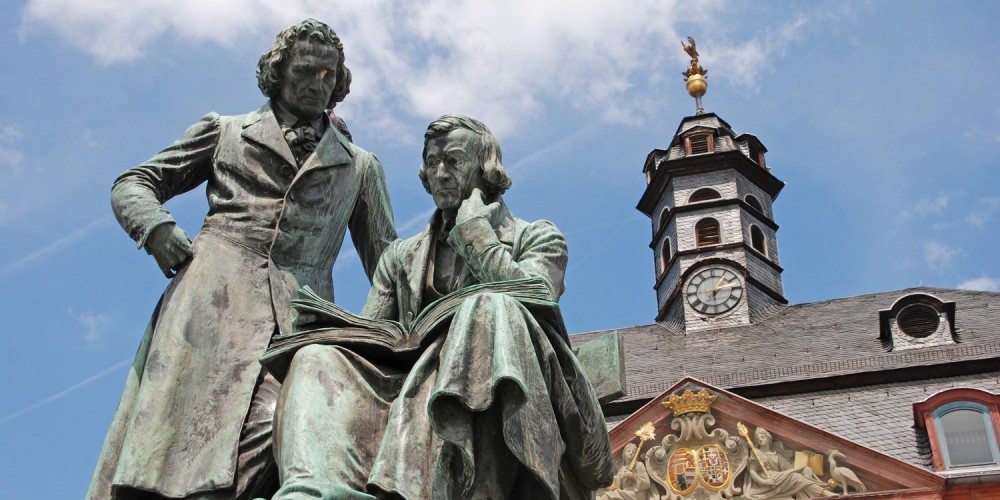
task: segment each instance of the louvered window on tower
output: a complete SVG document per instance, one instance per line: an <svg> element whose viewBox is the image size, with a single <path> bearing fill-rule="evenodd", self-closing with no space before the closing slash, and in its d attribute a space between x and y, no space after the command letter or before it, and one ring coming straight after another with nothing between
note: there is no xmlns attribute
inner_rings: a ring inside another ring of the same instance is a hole
<svg viewBox="0 0 1000 500"><path fill-rule="evenodd" d="M701 154L712 152L714 146L714 142L711 134L698 134L686 138L687 153L688 155Z"/></svg>
<svg viewBox="0 0 1000 500"><path fill-rule="evenodd" d="M721 239L720 227L717 220L710 218L706 218L697 222L695 226L697 247L701 247L710 245L721 244Z"/></svg>

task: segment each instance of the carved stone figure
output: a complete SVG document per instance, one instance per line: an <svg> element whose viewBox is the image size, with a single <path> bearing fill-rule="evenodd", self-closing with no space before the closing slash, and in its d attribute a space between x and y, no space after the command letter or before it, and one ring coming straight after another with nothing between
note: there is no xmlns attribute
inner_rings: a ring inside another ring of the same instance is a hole
<svg viewBox="0 0 1000 500"><path fill-rule="evenodd" d="M628 443L622 451L623 463L615 476L611 486L607 489L599 492L597 496L597 500L659 500L660 496L651 482L645 464L637 460L638 448L634 443Z"/></svg>
<svg viewBox="0 0 1000 500"><path fill-rule="evenodd" d="M774 442L772 436L765 428L759 427L755 430L754 435L759 455L763 463L751 458L744 479L742 498L749 500L763 500L796 498L797 499L836 495L827 489L825 484L808 466L794 467L791 459L793 451L786 450L781 441Z"/></svg>
<svg viewBox="0 0 1000 500"><path fill-rule="evenodd" d="M279 384L259 366L258 359L275 333L291 331L290 299L303 284L333 300L332 269L348 226L366 272L371 276L381 252L396 238L382 167L374 156L351 143L325 113L348 95L351 78L340 39L326 24L310 19L279 32L272 48L260 58L257 73L260 90L271 99L258 110L239 116L208 115L188 129L181 138L145 162L121 174L112 187L112 207L124 230L154 258L165 275L172 278L143 337L91 484L88 498L246 498L266 478L271 459L271 418ZM192 243L163 206L164 201L207 182L208 213L203 226Z"/></svg>
<svg viewBox="0 0 1000 500"><path fill-rule="evenodd" d="M831 450L828 455L830 476L834 482L840 485L842 494L848 494L848 490L852 488L859 492L866 492L866 487L859 479L854 471L846 467L837 466L836 458L845 459L848 458L837 450Z"/></svg>
<svg viewBox="0 0 1000 500"><path fill-rule="evenodd" d="M496 292L467 297L412 364L400 366L365 358L343 346L313 344L300 349L291 361L276 413L275 445L282 485L276 498L295 498L303 494L326 498L371 498L370 494L394 494L406 499L491 498L591 498L596 487L610 484L613 476L608 435L597 399L572 352L560 317L540 318L511 296ZM500 145L484 124L466 117L446 115L431 123L426 133L420 177L438 208L426 229L415 237L393 243L381 257L362 317L398 320L406 327L433 300L469 285L532 277L543 280L555 302L563 291L568 248L561 232L548 221L527 222L512 215L501 195L511 184L501 165Z"/></svg>

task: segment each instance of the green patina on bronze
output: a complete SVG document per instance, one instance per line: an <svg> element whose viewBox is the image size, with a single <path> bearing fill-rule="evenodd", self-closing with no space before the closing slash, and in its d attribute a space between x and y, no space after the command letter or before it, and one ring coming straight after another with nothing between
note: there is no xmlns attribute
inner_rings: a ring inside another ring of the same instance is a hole
<svg viewBox="0 0 1000 500"><path fill-rule="evenodd" d="M527 222L512 215L501 195L510 187L496 139L482 122L448 114L428 127L419 177L439 208L424 232L408 240L397 241L383 171L376 157L353 144L346 126L331 110L349 91L351 76L339 37L322 22L308 20L283 30L257 67L259 88L271 99L256 111L235 117L210 113L149 160L121 174L112 187L112 207L121 226L154 260L170 281L143 336L88 493L90 499L157 497L239 499L255 496L361 498L388 491L409 498L587 498L612 479L610 445L599 403L622 395L624 383L621 336L608 335L572 350L558 307L568 257L565 238L550 221ZM257 362L275 335L294 332L291 300L303 286L332 302L332 270L347 229L373 285L362 314L368 318L400 321L405 328L433 300L475 284L531 281L547 306L546 313L518 301L516 293L470 293L407 361L376 359L341 345L306 345L293 356L283 385ZM209 212L192 242L164 207L165 201L206 183Z"/></svg>
<svg viewBox="0 0 1000 500"><path fill-rule="evenodd" d="M375 156L352 144L338 128L347 128L323 110L347 96L350 78L340 41L327 25L309 19L280 32L272 50L260 57L260 87L272 99L258 110L239 116L207 115L164 150L118 177L112 190L112 205L119 222L139 246L151 253L170 282L144 336L106 440L87 498L132 498L137 489L175 498L209 491L221 498L232 498L253 488L269 462L271 414L277 394L277 382L263 375L258 360L275 332L290 332L293 315L289 300L304 284L333 301L332 269L348 227L366 271L370 277L382 252L396 237L383 171ZM193 243L174 222L163 202L205 183L210 211ZM301 140L302 131L310 129L316 140Z"/></svg>
<svg viewBox="0 0 1000 500"><path fill-rule="evenodd" d="M304 492L323 498L368 498L390 492L409 499L488 498L591 498L596 488L610 483L613 475L608 437L598 398L572 350L557 307L554 315L537 315L508 294L486 293L466 297L414 363L386 363L362 356L343 345L309 345L298 350L290 365L275 416L275 453L283 483L275 498L298 498ZM500 164L500 147L483 124L465 117L446 116L432 123L426 136L421 177L438 208L426 230L411 238L393 243L381 257L362 316L399 321L405 326L436 298L470 285L537 277L548 286L553 306L563 291L568 254L564 235L549 221L527 222L512 215L500 194L511 184Z"/></svg>

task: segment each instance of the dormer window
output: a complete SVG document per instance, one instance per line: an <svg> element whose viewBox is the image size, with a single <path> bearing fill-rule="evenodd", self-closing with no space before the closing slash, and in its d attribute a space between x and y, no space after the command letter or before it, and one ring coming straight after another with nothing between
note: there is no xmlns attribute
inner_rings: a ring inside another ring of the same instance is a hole
<svg viewBox="0 0 1000 500"><path fill-rule="evenodd" d="M742 134L735 139L744 155L746 155L750 160L756 162L760 168L768 169L765 163L765 153L767 150L761 142L754 136L750 134Z"/></svg>
<svg viewBox="0 0 1000 500"><path fill-rule="evenodd" d="M955 344L958 340L958 334L955 328L955 303L942 301L932 295L921 293L914 293L900 298L890 308L879 312L880 332L880 339L886 351L890 351Z"/></svg>
<svg viewBox="0 0 1000 500"><path fill-rule="evenodd" d="M706 218L698 221L695 226L696 238L696 244L698 248L710 245L721 244L721 234L719 222L715 219L711 218Z"/></svg>
<svg viewBox="0 0 1000 500"><path fill-rule="evenodd" d="M703 132L690 135L685 137L684 141L686 153L688 156L692 155L709 153L714 151L714 136L709 132Z"/></svg>
<svg viewBox="0 0 1000 500"><path fill-rule="evenodd" d="M766 168L764 152L760 148L754 147L752 144L749 150L749 155L750 159L756 161L761 168Z"/></svg>
<svg viewBox="0 0 1000 500"><path fill-rule="evenodd" d="M700 188L693 192L688 199L688 203L694 203L706 201L716 199L720 199L721 197L720 193L714 189L708 188Z"/></svg>
<svg viewBox="0 0 1000 500"><path fill-rule="evenodd" d="M937 331L940 324L940 313L934 308L926 304L917 303L908 305L902 308L896 316L896 323L898 328L904 333L912 337L919 338L924 338L929 336Z"/></svg>
<svg viewBox="0 0 1000 500"><path fill-rule="evenodd" d="M969 401L956 401L942 406L933 412L935 428L946 469L980 466L994 466L998 464L998 448L989 410L985 405Z"/></svg>
<svg viewBox="0 0 1000 500"><path fill-rule="evenodd" d="M977 389L967 388L957 388L938 393L913 406L915 425L926 430L932 453L932 461L936 470L959 470L975 468L987 468L994 469L1000 466L1000 443L997 439L1000 419L1000 396Z"/></svg>

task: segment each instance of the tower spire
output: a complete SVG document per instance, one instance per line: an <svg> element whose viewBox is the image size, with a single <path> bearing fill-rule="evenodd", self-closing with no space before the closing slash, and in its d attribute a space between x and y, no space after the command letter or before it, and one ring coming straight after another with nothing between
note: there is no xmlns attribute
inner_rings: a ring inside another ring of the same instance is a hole
<svg viewBox="0 0 1000 500"><path fill-rule="evenodd" d="M708 86L706 76L708 71L699 65L699 55L697 51L695 41L692 36L687 36L688 44L682 42L682 46L686 53L691 57L690 66L683 74L686 78L686 87L687 91L696 101L696 115L704 113L701 97L706 93Z"/></svg>

